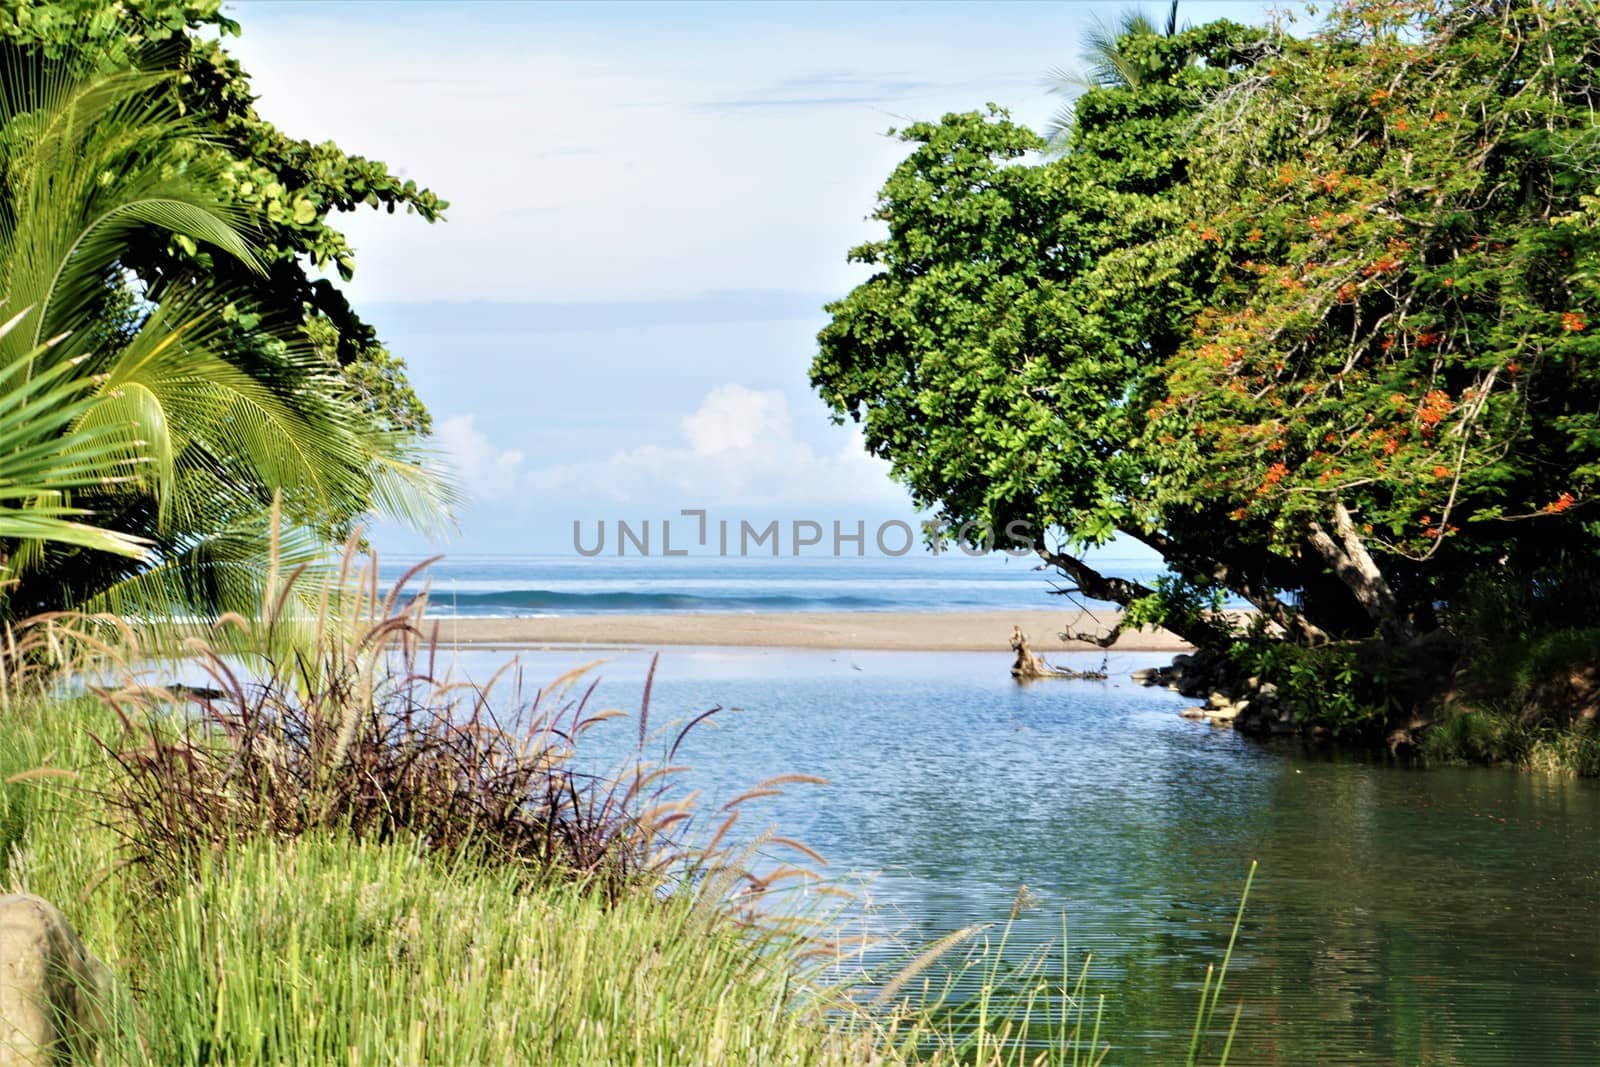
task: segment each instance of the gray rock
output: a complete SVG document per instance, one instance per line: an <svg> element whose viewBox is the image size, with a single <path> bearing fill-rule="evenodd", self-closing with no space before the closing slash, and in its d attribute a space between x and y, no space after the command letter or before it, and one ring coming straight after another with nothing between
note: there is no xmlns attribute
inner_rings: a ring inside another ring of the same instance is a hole
<svg viewBox="0 0 1600 1067"><path fill-rule="evenodd" d="M1160 675L1159 671L1153 668L1144 668L1131 673L1130 677L1132 681L1141 685L1152 685L1156 683Z"/></svg>
<svg viewBox="0 0 1600 1067"><path fill-rule="evenodd" d="M1275 699L1278 695L1278 688L1274 683L1266 682L1259 686L1257 693L1260 697Z"/></svg>
<svg viewBox="0 0 1600 1067"><path fill-rule="evenodd" d="M64 915L49 902L32 895L0 895L0 1067L48 1067L67 1058L67 1043L76 1034L91 1035L106 1026L103 1009L112 993L111 975L105 965L86 950Z"/></svg>
<svg viewBox="0 0 1600 1067"><path fill-rule="evenodd" d="M1184 709L1179 712L1180 716L1187 719L1203 719L1207 717L1207 713L1206 709L1199 707L1190 707Z"/></svg>

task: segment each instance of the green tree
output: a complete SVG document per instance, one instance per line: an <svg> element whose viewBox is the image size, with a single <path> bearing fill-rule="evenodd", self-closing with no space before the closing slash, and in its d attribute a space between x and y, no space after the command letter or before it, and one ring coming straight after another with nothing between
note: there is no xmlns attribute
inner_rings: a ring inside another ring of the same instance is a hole
<svg viewBox="0 0 1600 1067"><path fill-rule="evenodd" d="M0 86L0 290L20 313L0 341L0 371L13 403L46 382L76 387L51 420L31 420L26 428L35 439L59 430L59 452L75 456L88 440L103 448L100 477L36 499L93 513L95 527L144 550L133 558L97 551L109 546L55 536L20 537L16 524L38 505L5 516L6 616L76 605L145 615L256 608L260 603L274 499L281 498L287 523L286 563L310 559L353 518L374 509L423 523L439 517L451 499L442 482L420 465L407 436L376 425L356 391L306 341L299 316L276 315L192 265L201 255L257 272L267 269L239 226L249 215L220 194L216 155L205 150L203 127L177 113L165 73L68 74L43 68ZM127 266L129 255L165 240L191 251L152 284ZM14 449L5 459L8 467L27 451Z"/></svg>
<svg viewBox="0 0 1600 1067"><path fill-rule="evenodd" d="M1600 470L1599 272L1600 132L1593 119L1600 29L1593 3L1362 1L1341 7L1306 41L1224 25L1120 38L1119 49L1169 63L1167 78L1093 88L1079 99L1066 153L1037 164L1020 160L1040 142L999 115L961 115L907 129L914 150L885 186L878 212L889 236L852 253L879 273L829 310L812 381L838 413L862 420L868 446L953 526L1024 520L1049 533L1035 547L1085 594L1125 605L1134 621L1163 621L1205 645L1232 640L1209 605L1220 593L1244 598L1301 643L1377 635L1396 643L1431 630L1467 577L1499 566L1533 572L1557 559L1594 561L1600 534L1590 504ZM1159 591L1095 572L1077 551L1116 534L1153 546L1176 575Z"/></svg>
<svg viewBox="0 0 1600 1067"><path fill-rule="evenodd" d="M1128 51L1173 66L1172 78L1092 89L1078 100L1068 153L1037 166L1019 162L1044 142L997 111L954 115L901 132L913 149L886 184L875 217L887 225L888 236L852 251L851 258L879 268L872 278L829 309L833 321L821 332L811 380L837 413L861 421L867 447L951 526L1003 530L1015 520L1031 525L1038 550L1088 596L1130 605L1154 594L1154 590L1098 572L1069 549L1103 543L1120 531L1150 543L1202 583L1245 589L1262 610L1292 626L1293 614L1277 601L1260 545L1215 543L1202 516L1166 525L1139 508L1150 460L1139 448L1145 409L1162 388L1161 359L1188 337L1197 303L1194 277L1159 239L1186 230L1190 132L1205 101L1244 78L1262 49L1263 33L1224 22L1161 36L1143 35L1123 42ZM1168 620L1199 641L1210 631L1205 613L1195 613L1190 625Z"/></svg>
<svg viewBox="0 0 1600 1067"><path fill-rule="evenodd" d="M347 154L331 141L317 144L293 138L262 119L255 110L248 77L222 43L241 29L215 0L6 0L0 3L0 67L10 78L69 62L81 72L167 71L175 75L164 89L200 136L198 149L215 173L219 195L253 236L256 264L162 237L129 245L122 264L149 282L170 273L205 272L279 321L292 319L315 334L315 346L356 387L380 427L419 436L431 430L428 414L405 378L402 364L381 345L373 329L358 316L337 287L311 273L332 267L347 281L356 269L352 248L331 220L335 214L364 207L417 214L431 223L449 206L427 189L393 175L383 163Z"/></svg>
<svg viewBox="0 0 1600 1067"><path fill-rule="evenodd" d="M1087 89L1111 87L1135 88L1170 77L1175 67L1189 63L1196 57L1182 54L1161 54L1138 50L1124 45L1125 39L1162 35L1172 38L1178 31L1178 0L1172 0L1163 29L1159 28L1142 9L1130 9L1121 13L1114 24L1108 24L1098 17L1086 34L1080 53L1080 69L1057 68L1051 72L1051 92L1069 98L1047 124L1047 137L1052 146L1063 149L1070 139L1073 117L1072 99Z"/></svg>
<svg viewBox="0 0 1600 1067"><path fill-rule="evenodd" d="M1233 505L1223 529L1266 528L1272 551L1334 574L1361 614L1343 627L1400 640L1437 627L1436 610L1476 575L1507 566L1531 574L1564 559L1594 562L1600 529L1590 508L1600 467L1600 340L1590 328L1600 313L1600 129L1593 116L1600 61L1600 21L1593 3L1362 3L1337 10L1309 47L1285 50L1264 77L1208 111L1195 136L1209 148L1192 175L1197 204L1213 205L1176 244L1195 248L1191 269L1216 281L1195 316L1195 331L1163 367L1167 393L1152 404L1145 442L1156 459L1151 498L1158 513Z"/></svg>
<svg viewBox="0 0 1600 1067"><path fill-rule="evenodd" d="M32 360L17 360L0 368L0 542L47 542L138 557L145 547L140 540L80 521L86 510L69 503L74 492L101 490L111 479L130 476L121 470L125 455L120 432L114 427L79 428L78 421L94 403L85 382L74 374L71 364L60 364L40 374L30 374ZM10 574L10 556L0 554L0 598ZM19 314L0 326L0 340L16 329L23 316Z"/></svg>

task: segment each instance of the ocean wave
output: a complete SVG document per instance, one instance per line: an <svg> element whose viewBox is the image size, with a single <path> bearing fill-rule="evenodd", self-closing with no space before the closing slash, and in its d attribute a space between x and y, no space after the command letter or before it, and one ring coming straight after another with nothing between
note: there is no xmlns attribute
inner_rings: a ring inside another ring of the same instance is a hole
<svg viewBox="0 0 1600 1067"><path fill-rule="evenodd" d="M429 598L429 614L486 615L506 616L617 613L646 614L700 612L827 611L885 610L911 606L901 599L845 593L814 595L741 593L724 595L671 592L565 592L537 589L466 593L453 593L436 590Z"/></svg>

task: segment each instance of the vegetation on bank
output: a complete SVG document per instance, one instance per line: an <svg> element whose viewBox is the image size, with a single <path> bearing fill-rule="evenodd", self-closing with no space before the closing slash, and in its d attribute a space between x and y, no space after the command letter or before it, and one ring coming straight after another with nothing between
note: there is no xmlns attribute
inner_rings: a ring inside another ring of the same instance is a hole
<svg viewBox="0 0 1600 1067"><path fill-rule="evenodd" d="M588 707L586 680L576 673L525 699L505 676L483 687L440 677L420 624L421 605L352 572L324 613L295 632L316 634L277 670L269 657L224 656L193 640L187 665L210 673L206 687L159 685L178 663L142 656L136 633L86 617L50 618L10 630L0 666L0 885L61 902L86 943L109 963L116 982L94 992L109 1029L77 1035L77 1062L138 1064L389 1062L426 1063L869 1063L1091 1064L1103 1060L1109 1042L1087 972L1047 969L1049 953L1007 960L1005 930L972 925L886 966L841 922L846 910L801 843L739 831L737 799L700 826L691 795L669 788L680 728L665 731L662 761L647 760L649 683L636 721L640 749L616 776L584 770L584 736L622 713ZM1225 1062L1240 1010L1220 1004L1232 941L1219 967L1207 971L1194 1018L1189 1062ZM274 630L297 602L281 588L258 622L228 619L220 627ZM100 680L89 693L63 694L67 674ZM804 777L759 782L746 796L765 796ZM245 644L271 650L272 636L257 632Z"/></svg>
<svg viewBox="0 0 1600 1067"><path fill-rule="evenodd" d="M1302 725L1365 740L1446 716L1451 705L1491 708L1539 691L1538 711L1556 728L1585 713L1558 704L1561 678L1594 670L1600 650L1571 628L1595 624L1595 601L1552 591L1593 589L1600 564L1600 196L1600 23L1593 0L1355 0L1335 5L1312 35L1215 22L1194 28L1131 22L1114 42L1099 42L1094 79L1049 143L995 109L906 126L907 157L884 184L876 214L888 234L849 253L877 273L829 309L811 379L838 417L860 421L867 445L957 537L1026 526L1069 592L1123 605L1124 624L1165 624L1246 678L1257 672L1307 708ZM1083 552L1116 536L1150 546L1174 575L1154 588L1096 570ZM1481 587L1563 597L1578 611L1529 634L1518 597L1502 598L1502 619L1474 605ZM1260 625L1241 630L1220 610L1225 599L1253 604ZM1493 626L1506 647L1488 660L1468 630Z"/></svg>
<svg viewBox="0 0 1600 1067"><path fill-rule="evenodd" d="M328 216L361 205L414 208L433 219L444 204L376 164L286 138L254 115L244 74L203 28L234 28L215 3L168 0L123 4L73 1L5 5L0 15L0 294L8 321L0 341L0 621L71 607L146 618L203 617L259 606L269 537L287 564L318 561L367 515L381 514L424 528L444 523L456 497L421 442L428 421L399 370L328 282L311 280L310 270L336 262L347 278L354 264ZM273 500L281 500L283 525L267 522Z"/></svg>

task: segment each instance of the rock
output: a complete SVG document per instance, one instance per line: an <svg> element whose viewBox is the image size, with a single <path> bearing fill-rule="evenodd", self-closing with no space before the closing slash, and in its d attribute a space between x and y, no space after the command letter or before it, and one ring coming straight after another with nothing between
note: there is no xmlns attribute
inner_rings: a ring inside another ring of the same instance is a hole
<svg viewBox="0 0 1600 1067"><path fill-rule="evenodd" d="M1188 707L1179 712L1180 716L1187 719L1203 719L1207 717L1207 709L1200 707Z"/></svg>
<svg viewBox="0 0 1600 1067"><path fill-rule="evenodd" d="M1273 683L1267 682L1260 685L1257 689L1257 695L1263 698L1274 699L1278 696L1278 687Z"/></svg>
<svg viewBox="0 0 1600 1067"><path fill-rule="evenodd" d="M91 1035L105 1028L104 1008L113 991L110 973L104 964L86 950L64 915L47 901L32 895L0 895L0 1067L48 1067L67 1058L67 1043L76 1034Z"/></svg>
<svg viewBox="0 0 1600 1067"><path fill-rule="evenodd" d="M1206 707L1213 709L1222 709L1230 707L1233 702L1231 697L1219 691L1214 690L1209 693L1207 698Z"/></svg>
<svg viewBox="0 0 1600 1067"><path fill-rule="evenodd" d="M1159 680L1160 672L1154 668L1144 668L1131 673L1130 677L1132 681L1138 684L1148 686L1153 685Z"/></svg>
<svg viewBox="0 0 1600 1067"><path fill-rule="evenodd" d="M1206 717L1215 723L1230 722L1238 717L1239 709L1235 704L1222 708L1206 711Z"/></svg>

